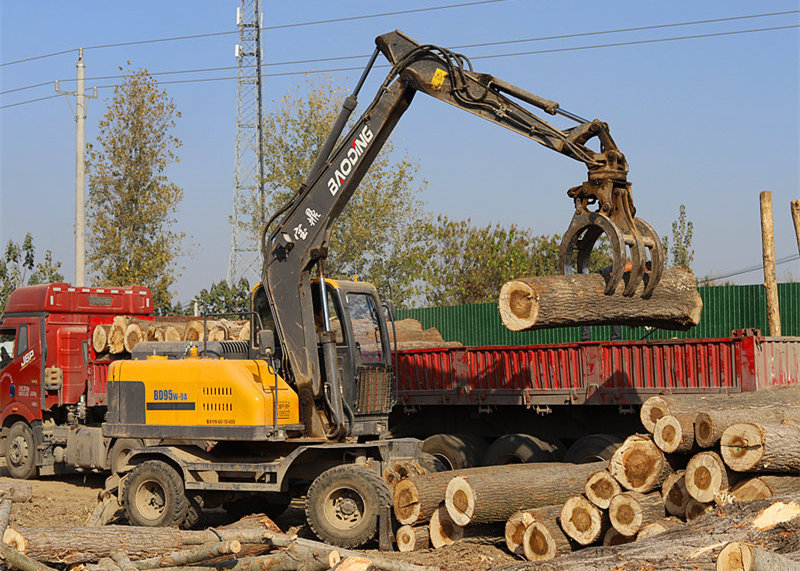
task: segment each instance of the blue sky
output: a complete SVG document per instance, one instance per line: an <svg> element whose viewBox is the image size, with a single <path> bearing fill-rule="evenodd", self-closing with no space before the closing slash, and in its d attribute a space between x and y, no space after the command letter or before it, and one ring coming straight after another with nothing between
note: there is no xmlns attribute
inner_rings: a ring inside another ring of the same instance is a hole
<svg viewBox="0 0 800 571"><path fill-rule="evenodd" d="M461 49L478 71L492 74L559 103L580 116L608 121L615 140L627 157L638 215L668 236L681 203L694 223L695 274L720 275L759 264L761 254L759 191L773 191L777 259L798 254L788 202L799 197L798 28L618 46L510 56L506 54L799 25L798 13L710 23ZM398 28L421 42L449 47L798 10L798 1L553 2L509 0L421 12L340 21L349 17L461 3L457 0L421 2L279 2L265 0L263 6L265 27L325 20L336 22L265 30L263 45L266 64L332 57L369 55L379 34ZM564 233L573 209L564 191L586 178L583 165L456 109L419 95L394 132L395 146L420 163L421 175L428 183L422 197L432 211L482 224L496 222L528 226L540 234ZM74 79L78 47L235 30L236 0L139 2L3 2L0 6L0 64L68 49L71 53L0 66L0 107L55 94L51 81ZM234 155L236 80L163 84L182 113L175 135L183 140L180 163L170 168L169 177L186 191L178 215L180 229L193 236L181 248L182 275L175 288L182 302L227 274ZM71 282L74 275L74 119L64 96L0 109L0 241L19 240L30 230L40 251L51 249ZM236 33L208 38L85 50L87 87L113 85L115 79L90 79L117 74L127 62L152 72L235 66ZM264 93L267 113L287 91L306 84L305 74L266 76ZM364 66L366 59L265 66L265 74L284 74ZM85 137L92 142L112 89L104 87L89 105ZM235 68L204 73L155 76L162 82L178 79L235 77ZM362 106L370 101L386 70L375 70L361 95ZM779 279L800 278L800 262L795 260L778 267ZM329 72L340 85L352 90L358 71ZM757 271L731 278L738 283L759 283L764 277ZM13 92L8 90L48 82L44 86ZM61 89L74 90L74 82L62 82ZM569 121L551 120L557 126L570 126Z"/></svg>

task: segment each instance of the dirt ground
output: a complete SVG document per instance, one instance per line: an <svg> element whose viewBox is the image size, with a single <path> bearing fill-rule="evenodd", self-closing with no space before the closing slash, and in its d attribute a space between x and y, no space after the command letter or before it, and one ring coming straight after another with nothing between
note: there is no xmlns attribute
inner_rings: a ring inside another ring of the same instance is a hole
<svg viewBox="0 0 800 571"><path fill-rule="evenodd" d="M64 526L81 527L96 505L98 494L104 487L105 475L72 472L64 475L45 477L31 481L32 497L30 502L14 504L10 524L14 528ZM427 566L437 566L443 571L459 571L467 569L479 571L520 561L505 551L504 546L469 542L461 542L442 549L414 553L382 552L372 549L366 551L395 559ZM305 524L303 500L294 501L288 510L274 521L282 531L311 539L315 539ZM223 510L219 509L206 514L207 525L219 525L232 523ZM0 458L0 480L9 478L4 459Z"/></svg>

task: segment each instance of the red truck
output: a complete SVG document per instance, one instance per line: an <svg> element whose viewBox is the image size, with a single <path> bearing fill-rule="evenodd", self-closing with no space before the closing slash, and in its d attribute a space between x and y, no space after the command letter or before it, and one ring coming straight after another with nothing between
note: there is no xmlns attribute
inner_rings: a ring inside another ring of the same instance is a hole
<svg viewBox="0 0 800 571"><path fill-rule="evenodd" d="M607 456L624 435L640 430L637 408L649 395L664 393L746 392L800 383L800 337L764 337L754 330L742 330L728 338L646 341L588 342L551 345L438 348L396 352L397 404L390 419L391 434L426 439L425 448L453 468L478 464L548 459L565 454L568 460L578 461ZM124 453L144 444L140 441L103 439L100 428L106 413L106 377L110 360L94 354L90 337L96 325L111 322L116 315L152 316L152 300L147 288L74 288L65 283L22 287L12 292L0 322L0 422L2 426L2 445L10 473L18 479L50 474L65 465L94 470L112 470Z"/></svg>
<svg viewBox="0 0 800 571"><path fill-rule="evenodd" d="M148 289L140 286L103 288L73 287L66 283L53 283L19 288L11 293L0 321L0 422L2 429L0 452L5 453L8 470L15 479L54 474L58 466L70 465L85 469L107 470L113 467L117 458L142 442L110 441L102 437L100 430L106 411L106 383L109 360L99 358L92 349L91 336L95 326L102 323L111 323L115 315L151 316L153 311L152 299Z"/></svg>

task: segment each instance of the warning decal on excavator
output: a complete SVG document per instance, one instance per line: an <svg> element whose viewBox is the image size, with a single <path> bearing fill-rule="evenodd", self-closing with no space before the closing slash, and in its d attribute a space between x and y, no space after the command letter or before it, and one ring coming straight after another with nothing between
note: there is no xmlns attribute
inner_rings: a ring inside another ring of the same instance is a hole
<svg viewBox="0 0 800 571"><path fill-rule="evenodd" d="M444 81L448 74L443 69L437 68L433 75L431 82L431 87L435 90L440 90L442 85Z"/></svg>

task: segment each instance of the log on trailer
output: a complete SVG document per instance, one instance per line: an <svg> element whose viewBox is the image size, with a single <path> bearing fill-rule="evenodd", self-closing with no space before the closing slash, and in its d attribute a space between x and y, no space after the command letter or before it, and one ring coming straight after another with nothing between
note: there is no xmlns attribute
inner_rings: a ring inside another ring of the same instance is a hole
<svg viewBox="0 0 800 571"><path fill-rule="evenodd" d="M651 296L647 299L641 298L644 287L641 283L632 297L621 295L625 285L622 281L612 295L605 295L606 280L600 273L519 278L507 282L502 286L498 304L503 325L514 332L540 328L581 325L600 325L615 324L637 326L646 325L675 330L686 330L698 324L702 310L702 301L697 290L697 281L690 272L682 268L672 268L666 270Z"/></svg>

